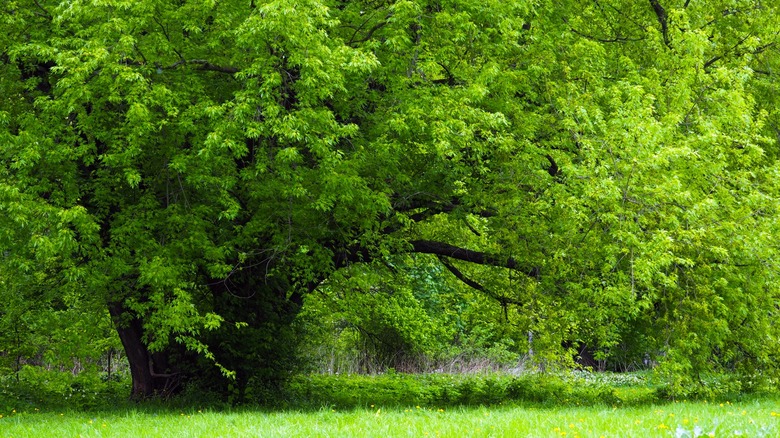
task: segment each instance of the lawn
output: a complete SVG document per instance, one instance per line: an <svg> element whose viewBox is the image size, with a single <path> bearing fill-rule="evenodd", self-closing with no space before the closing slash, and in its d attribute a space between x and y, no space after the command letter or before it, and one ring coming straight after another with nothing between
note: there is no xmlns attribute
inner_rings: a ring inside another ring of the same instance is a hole
<svg viewBox="0 0 780 438"><path fill-rule="evenodd" d="M583 407L531 407L511 406L444 408L367 406L363 408L343 410L327 408L311 411L284 411L268 412L247 410L217 411L202 409L179 411L146 408L105 410L91 412L30 410L26 411L11 409L2 413L0 420L0 437L129 437L133 436L160 437L381 437L512 437L674 437L717 436L780 437L780 398L758 398L736 402L684 402L628 407L595 406Z"/></svg>

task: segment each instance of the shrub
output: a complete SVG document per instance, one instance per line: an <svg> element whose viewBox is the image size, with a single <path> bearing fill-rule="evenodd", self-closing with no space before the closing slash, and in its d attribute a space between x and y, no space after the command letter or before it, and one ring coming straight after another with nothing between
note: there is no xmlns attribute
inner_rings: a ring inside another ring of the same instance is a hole
<svg viewBox="0 0 780 438"><path fill-rule="evenodd" d="M70 372L65 372L45 369L40 367L23 366L17 375L0 377L0 406L15 406L23 408L63 408L85 410L106 407L114 407L127 400L129 393L129 376L123 376L113 377L108 380L95 371L87 371L74 375Z"/></svg>

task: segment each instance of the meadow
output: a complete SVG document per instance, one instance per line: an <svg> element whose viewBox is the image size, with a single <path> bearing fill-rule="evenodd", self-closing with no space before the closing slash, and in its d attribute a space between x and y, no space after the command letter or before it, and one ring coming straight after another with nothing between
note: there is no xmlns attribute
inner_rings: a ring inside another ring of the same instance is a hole
<svg viewBox="0 0 780 438"><path fill-rule="evenodd" d="M670 400L663 395L662 386L652 372L624 373L571 372L555 374L527 373L420 374L386 373L378 375L311 374L294 377L274 391L250 395L256 402L231 402L203 391L186 391L171 399L134 402L127 399L129 379L105 380L90 372L75 376L68 372L43 371L28 366L17 378L0 378L0 437L384 437L705 437L713 436L780 437L780 396L771 388L752 394L725 391L702 398Z"/></svg>
<svg viewBox="0 0 780 438"><path fill-rule="evenodd" d="M83 412L68 410L45 412L39 409L24 411L13 409L0 417L0 437L124 437L133 436L156 437L443 437L675 437L739 436L754 437L780 437L780 398L756 398L733 402L686 401L628 407L602 405L582 407L547 407L512 405L443 408L414 406L386 408L378 405L342 410L325 407L315 410L294 410L268 411L244 409L235 410L136 408L105 409Z"/></svg>

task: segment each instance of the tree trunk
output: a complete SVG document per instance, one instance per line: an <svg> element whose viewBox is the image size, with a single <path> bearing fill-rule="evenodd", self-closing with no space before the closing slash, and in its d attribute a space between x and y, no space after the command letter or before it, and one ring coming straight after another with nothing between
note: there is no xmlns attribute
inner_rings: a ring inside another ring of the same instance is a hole
<svg viewBox="0 0 780 438"><path fill-rule="evenodd" d="M130 315L120 303L110 303L109 309L110 314L126 353L131 373L132 383L131 399L140 400L154 396L157 390L151 367L150 356L142 337L143 333L141 320L134 316L128 321Z"/></svg>

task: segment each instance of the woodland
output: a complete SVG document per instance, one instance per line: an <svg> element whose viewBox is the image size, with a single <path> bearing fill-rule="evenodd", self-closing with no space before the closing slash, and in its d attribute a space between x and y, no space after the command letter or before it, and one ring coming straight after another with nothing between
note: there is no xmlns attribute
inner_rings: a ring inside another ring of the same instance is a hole
<svg viewBox="0 0 780 438"><path fill-rule="evenodd" d="M0 374L11 377L26 368L80 369L121 362L131 378L130 397L144 399L196 387L245 399L312 368L325 372L415 372L468 367L477 361L528 369L590 368L617 371L653 369L670 394L684 394L721 376L740 391L776 385L780 372L780 246L780 2L761 0L5 0L0 7Z"/></svg>

